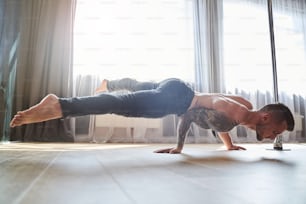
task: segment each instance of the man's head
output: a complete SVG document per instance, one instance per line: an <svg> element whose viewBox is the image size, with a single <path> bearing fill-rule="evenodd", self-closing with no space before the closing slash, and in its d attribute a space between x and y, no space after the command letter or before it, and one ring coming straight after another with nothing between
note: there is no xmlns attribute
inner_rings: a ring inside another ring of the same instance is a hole
<svg viewBox="0 0 306 204"><path fill-rule="evenodd" d="M257 139L260 140L265 139L263 138L275 139L276 136L280 134L284 131L286 131L284 130L293 131L295 123L294 118L291 112L288 107L281 103L276 103L278 104L269 104L263 107L259 110L259 113L261 113L261 120L256 126Z"/></svg>

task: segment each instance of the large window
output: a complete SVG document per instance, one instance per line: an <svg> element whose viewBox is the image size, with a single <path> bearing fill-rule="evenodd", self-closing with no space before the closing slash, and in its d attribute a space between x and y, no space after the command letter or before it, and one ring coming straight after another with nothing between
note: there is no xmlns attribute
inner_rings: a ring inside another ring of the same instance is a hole
<svg viewBox="0 0 306 204"><path fill-rule="evenodd" d="M224 65L226 84L226 89L229 91L234 92L235 89L242 90L249 92L254 92L258 90L264 93L267 91L273 93L273 83L270 41L269 34L269 23L266 5L257 5L251 1L243 0L224 0L223 9L224 7Z"/></svg>
<svg viewBox="0 0 306 204"><path fill-rule="evenodd" d="M267 1L249 0L224 0L224 57L226 85L227 90L232 91L236 89L244 90L250 92L259 91L263 93L268 92L273 94L273 85L272 68L271 53L268 18ZM289 95L296 94L305 96L306 94L304 87L306 86L306 71L305 22L305 10L299 7L297 1L287 1L282 0L278 1L273 1L274 28L275 34L276 58L279 92Z"/></svg>
<svg viewBox="0 0 306 204"><path fill-rule="evenodd" d="M170 77L178 77L189 81L193 81L194 75L194 47L192 9L192 0L177 0L173 1L155 0L145 0L137 1L129 0L119 1L97 0L78 0L75 23L74 47L74 69L76 75L98 75L104 78L112 79L124 77L132 77L141 80L158 80Z"/></svg>
<svg viewBox="0 0 306 204"><path fill-rule="evenodd" d="M292 95L293 94L302 96L306 98L306 93L305 89L306 85L306 35L306 8L301 8L296 2L298 1L293 1L288 4L275 4L274 7L275 40L276 42L276 55L278 72L279 84L279 90L284 93Z"/></svg>

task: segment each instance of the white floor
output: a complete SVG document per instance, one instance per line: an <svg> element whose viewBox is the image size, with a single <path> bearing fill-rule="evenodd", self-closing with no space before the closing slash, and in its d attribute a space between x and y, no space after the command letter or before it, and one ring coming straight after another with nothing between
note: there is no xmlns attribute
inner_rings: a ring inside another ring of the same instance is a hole
<svg viewBox="0 0 306 204"><path fill-rule="evenodd" d="M62 203L69 204L75 203L86 204L94 203L113 204L149 204L153 203L172 204L195 204L199 203L220 204L247 204L251 203L270 204L306 204L306 144L284 144L284 149L289 147L290 151L270 151L265 149L272 148L272 144L246 144L247 151L223 151L220 145L186 145L183 154L175 155L152 153L156 149L173 146L162 144L139 145L127 144L84 144L13 143L0 145L0 203L7 204L14 203L37 204L58 204Z"/></svg>

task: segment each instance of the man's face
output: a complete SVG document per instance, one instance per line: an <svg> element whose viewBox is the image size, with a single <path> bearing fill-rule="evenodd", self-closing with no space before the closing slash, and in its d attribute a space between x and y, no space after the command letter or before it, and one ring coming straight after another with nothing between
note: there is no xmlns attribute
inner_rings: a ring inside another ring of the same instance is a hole
<svg viewBox="0 0 306 204"><path fill-rule="evenodd" d="M280 122L282 123L277 123L273 121L266 121L259 124L257 124L256 127L257 140L261 141L261 140L265 139L269 139L273 140L280 134L287 129L287 125L286 121Z"/></svg>

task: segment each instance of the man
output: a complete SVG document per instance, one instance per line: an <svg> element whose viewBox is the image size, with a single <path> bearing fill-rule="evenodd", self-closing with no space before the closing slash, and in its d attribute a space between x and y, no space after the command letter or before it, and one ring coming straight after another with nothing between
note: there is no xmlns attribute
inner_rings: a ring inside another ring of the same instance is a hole
<svg viewBox="0 0 306 204"><path fill-rule="evenodd" d="M203 128L210 129L216 131L228 150L246 150L244 148L233 144L228 132L237 125L242 125L256 131L258 141L266 138L273 139L279 134L286 130L291 131L294 129L294 121L293 116L288 107L282 104L270 104L265 106L259 110L253 112L251 103L245 99L239 96L219 94L196 93L184 82L178 79L168 79L158 83L152 82L141 82L128 78L111 81L104 80L96 91L98 95L85 97L59 98L55 95L51 94L47 95L42 101L26 110L18 112L11 121L10 125L12 127L71 116L78 116L92 114L104 114L111 113L121 115L128 117L137 117L156 118L165 116L169 114L175 114L180 116L180 122L178 130L178 139L176 147L155 151L158 153L179 153L182 151L186 136L190 127L193 122ZM127 89L130 93L120 93L114 92L110 93L107 91L115 91L120 89Z"/></svg>

